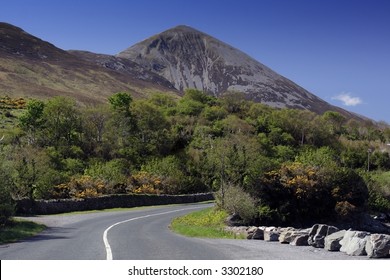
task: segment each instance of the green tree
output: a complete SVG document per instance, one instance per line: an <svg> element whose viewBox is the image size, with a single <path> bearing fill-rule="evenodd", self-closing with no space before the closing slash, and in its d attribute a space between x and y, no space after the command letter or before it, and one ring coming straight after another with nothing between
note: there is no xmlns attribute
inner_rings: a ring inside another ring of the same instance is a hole
<svg viewBox="0 0 390 280"><path fill-rule="evenodd" d="M92 178L97 179L105 180L106 182L123 183L126 181L126 177L130 175L129 163L122 159L114 159L107 162L96 162L91 164L85 171L85 175L91 176Z"/></svg>
<svg viewBox="0 0 390 280"><path fill-rule="evenodd" d="M109 97L108 100L110 104L114 110L119 111L125 114L130 114L130 104L131 104L133 100L130 94L129 94L125 92L119 92Z"/></svg>
<svg viewBox="0 0 390 280"><path fill-rule="evenodd" d="M191 186L188 183L188 177L185 173L185 167L176 156L169 156L159 159L154 159L142 166L142 171L158 176L161 180L162 190L164 193L171 194L181 194L190 193L197 190L191 190Z"/></svg>
<svg viewBox="0 0 390 280"><path fill-rule="evenodd" d="M303 145L311 142L311 136L316 134L313 133L313 127L314 121L316 114L310 111L299 110L293 109L285 109L283 110L273 111L271 123L274 127L279 127L285 132L293 136L296 143L302 146Z"/></svg>
<svg viewBox="0 0 390 280"><path fill-rule="evenodd" d="M27 140L29 144L35 144L37 141L37 132L41 130L44 123L43 115L45 104L43 101L32 99L27 104L26 111L19 117L19 121L21 128L25 131L27 136Z"/></svg>
<svg viewBox="0 0 390 280"><path fill-rule="evenodd" d="M249 110L250 106L250 104L246 99L245 93L237 92L225 92L221 97L221 101L220 99L221 106L231 114L236 114L240 116L241 117L245 115L246 115Z"/></svg>
<svg viewBox="0 0 390 280"><path fill-rule="evenodd" d="M86 152L89 157L93 156L97 156L105 158L108 158L109 150L110 150L109 145L112 143L108 143L107 139L107 135L109 122L112 117L112 115L106 106L97 106L88 108L83 111L82 119L83 137L82 139L83 143L83 148Z"/></svg>
<svg viewBox="0 0 390 280"><path fill-rule="evenodd" d="M75 100L65 97L60 96L50 99L47 103L43 111L44 126L43 133L43 137L47 146L53 146L57 149L59 149L64 156L70 156L70 147L74 145L77 146L80 144L82 130L80 112L76 105Z"/></svg>
<svg viewBox="0 0 390 280"><path fill-rule="evenodd" d="M249 172L253 170L252 166L256 163L260 153L260 148L255 139L244 135L233 135L223 138L214 138L205 139L204 146L198 150L198 159L201 164L199 173L208 174L209 178L205 178L216 190L220 190L222 202L224 197L225 190L228 185L233 185L243 187Z"/></svg>
<svg viewBox="0 0 390 280"><path fill-rule="evenodd" d="M326 122L328 126L329 131L331 134L340 135L343 133L343 125L345 124L346 120L346 118L341 114L337 112L331 111L326 111L322 116L322 117Z"/></svg>
<svg viewBox="0 0 390 280"><path fill-rule="evenodd" d="M217 127L221 130L224 135L238 134L249 135L254 133L254 127L249 124L244 120L243 120L235 115L229 115L224 119L218 122L214 125Z"/></svg>
<svg viewBox="0 0 390 280"><path fill-rule="evenodd" d="M224 119L228 114L228 112L223 108L219 106L211 106L205 108L202 115L203 115L204 118L211 122Z"/></svg>
<svg viewBox="0 0 390 280"><path fill-rule="evenodd" d="M18 199L27 198L31 200L44 197L47 198L51 188L56 184L62 181L57 179L60 177L60 172L53 169L52 163L45 150L41 148L28 145L23 147L12 147L8 152L8 163L10 167L13 183L13 187L11 191L14 198Z"/></svg>
<svg viewBox="0 0 390 280"><path fill-rule="evenodd" d="M186 89L184 95L182 99L187 100L191 100L207 105L214 105L216 102L216 98L209 95L199 90L195 89Z"/></svg>
<svg viewBox="0 0 390 280"><path fill-rule="evenodd" d="M133 100L130 94L124 92L120 92L113 95L108 99L111 107L112 115L108 124L107 131L107 140L111 145L111 157L122 157L135 162L139 162L140 158L137 152L138 148L135 134L137 129L135 119L131 109L131 105Z"/></svg>
<svg viewBox="0 0 390 280"><path fill-rule="evenodd" d="M131 108L133 113L137 128L136 132L138 141L140 142L139 147L140 148L139 152L142 157L147 156L157 156L160 154L168 154L172 145L172 141L170 135L170 125L162 111L159 107L146 100L140 100L133 103Z"/></svg>

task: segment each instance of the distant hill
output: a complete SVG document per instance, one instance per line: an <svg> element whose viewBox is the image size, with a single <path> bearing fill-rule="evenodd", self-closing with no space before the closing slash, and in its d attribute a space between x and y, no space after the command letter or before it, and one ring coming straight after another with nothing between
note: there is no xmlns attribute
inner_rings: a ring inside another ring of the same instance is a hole
<svg viewBox="0 0 390 280"><path fill-rule="evenodd" d="M0 23L0 96L45 98L58 95L64 95L73 97L84 104L106 102L107 97L118 91L127 91L132 93L136 96L144 96L154 91L165 92L172 94L177 94L172 85L163 78L138 66L131 61L123 63L124 69L128 68L129 72L117 70L109 65L116 65L115 60L119 63L122 59L112 58L113 64L100 65L91 60L88 56L110 58L109 56L93 54L88 55L80 52L68 52L29 34L19 28L6 23Z"/></svg>

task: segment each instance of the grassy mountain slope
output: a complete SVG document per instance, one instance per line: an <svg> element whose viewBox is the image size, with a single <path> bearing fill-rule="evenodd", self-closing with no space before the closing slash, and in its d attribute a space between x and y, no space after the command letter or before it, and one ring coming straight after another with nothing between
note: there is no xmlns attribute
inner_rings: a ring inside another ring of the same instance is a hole
<svg viewBox="0 0 390 280"><path fill-rule="evenodd" d="M5 23L0 23L0 96L45 98L60 95L70 96L83 103L98 103L105 102L107 97L118 91L129 91L136 97L147 96L150 92L160 91L176 94L174 90L165 84L152 82L146 79L141 80L133 75L98 65L58 48L51 44L33 36L25 32L21 29Z"/></svg>

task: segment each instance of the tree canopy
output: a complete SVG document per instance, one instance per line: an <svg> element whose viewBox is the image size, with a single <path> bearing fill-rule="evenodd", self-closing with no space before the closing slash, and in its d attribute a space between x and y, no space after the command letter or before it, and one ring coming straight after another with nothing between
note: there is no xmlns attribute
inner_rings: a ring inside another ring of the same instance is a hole
<svg viewBox="0 0 390 280"><path fill-rule="evenodd" d="M218 99L197 90L189 89L181 99L176 100L159 93L153 94L147 99L133 100L131 94L124 92L113 94L105 105L82 107L69 97L56 97L46 101L30 100L19 115L19 130L13 132L12 140L1 142L2 178L1 193L4 200L9 200L4 191L14 197L26 195L33 199L86 196L135 192L180 194L190 192L221 191L221 203L228 209L242 209L228 204L238 200L228 198L229 194L245 193L245 209L252 205L250 212L253 221L306 222L326 212L329 218L366 207L370 195L384 197L381 206L389 197L367 178L367 166L371 173L384 173L390 170L389 148L387 144L390 129L388 125L350 119L336 112L327 112L322 115L307 111L291 109L276 109L246 100L239 94L229 93ZM248 221L248 215L242 213Z"/></svg>

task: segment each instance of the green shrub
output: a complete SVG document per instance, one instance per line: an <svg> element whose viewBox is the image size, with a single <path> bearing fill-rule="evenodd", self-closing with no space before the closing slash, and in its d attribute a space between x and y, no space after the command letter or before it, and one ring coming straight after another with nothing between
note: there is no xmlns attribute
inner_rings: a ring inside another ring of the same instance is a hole
<svg viewBox="0 0 390 280"><path fill-rule="evenodd" d="M282 221L279 214L275 209L270 209L272 208L268 205L259 205L257 209L257 224L264 225L268 225L278 223Z"/></svg>
<svg viewBox="0 0 390 280"><path fill-rule="evenodd" d="M377 191L373 189L370 189L369 191L368 206L371 211L380 212L390 212L390 200Z"/></svg>
<svg viewBox="0 0 390 280"><path fill-rule="evenodd" d="M378 172L371 175L367 174L364 178L368 187L368 191L369 195L368 200L368 207L370 211L375 212L390 212L390 205L389 184L390 186L389 177L389 172Z"/></svg>
<svg viewBox="0 0 390 280"><path fill-rule="evenodd" d="M347 201L355 206L360 208L364 208L368 199L368 189L366 184L364 180L357 172L352 169L346 168L340 168L334 172L332 176L328 178L328 180L326 183L332 187L332 195L336 202Z"/></svg>
<svg viewBox="0 0 390 280"><path fill-rule="evenodd" d="M2 227L8 223L10 219L15 213L15 205L10 192L12 187L13 187L13 182L11 177L9 173L6 169L1 166L0 167L0 227Z"/></svg>
<svg viewBox="0 0 390 280"><path fill-rule="evenodd" d="M88 167L84 172L85 174L94 178L104 180L111 183L116 184L125 182L128 175L128 164L125 160L121 159L116 159L106 162L97 162Z"/></svg>
<svg viewBox="0 0 390 280"><path fill-rule="evenodd" d="M174 156L168 156L161 159L156 159L149 161L146 165L142 166L142 171L146 172L152 176L160 178L161 183L159 187L161 192L169 194L181 194L188 193L187 189L188 187L187 178L182 170L184 170L178 158Z"/></svg>
<svg viewBox="0 0 390 280"><path fill-rule="evenodd" d="M216 202L219 207L225 210L230 214L238 214L244 223L248 223L255 219L257 212L256 208L255 201L250 195L241 188L237 186L229 185L225 190L220 190L216 195Z"/></svg>
<svg viewBox="0 0 390 280"><path fill-rule="evenodd" d="M344 168L335 169L332 165L326 166L315 166L307 165L297 162L285 164L278 170L265 173L262 177L258 185L256 198L262 203L259 212L259 219L263 218L266 220L274 219L275 223L295 224L299 226L308 225L314 222L326 222L333 219L337 219L338 215L350 217L354 213L363 210L366 204L368 197L368 192L367 187L362 177L353 170Z"/></svg>

